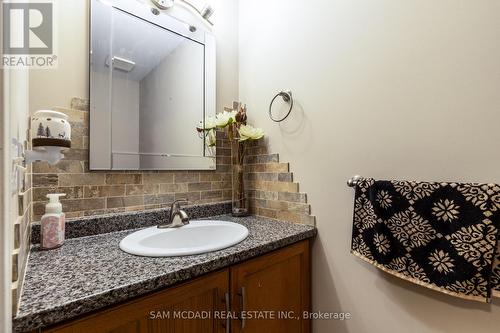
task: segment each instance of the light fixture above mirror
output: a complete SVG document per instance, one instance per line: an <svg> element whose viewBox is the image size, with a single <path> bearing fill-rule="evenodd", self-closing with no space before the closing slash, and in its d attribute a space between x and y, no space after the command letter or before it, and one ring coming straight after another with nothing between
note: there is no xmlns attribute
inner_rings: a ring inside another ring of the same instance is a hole
<svg viewBox="0 0 500 333"><path fill-rule="evenodd" d="M186 6L190 9L195 12L211 25L214 25L210 20L210 18L215 12L214 8L207 3L206 3L200 8L192 3L191 1L185 0L150 0L158 9L162 10L166 10L173 7L176 1L181 3ZM154 14L156 15L160 13L159 12Z"/></svg>
<svg viewBox="0 0 500 333"><path fill-rule="evenodd" d="M165 10L171 8L174 4L174 0L150 0L160 9Z"/></svg>

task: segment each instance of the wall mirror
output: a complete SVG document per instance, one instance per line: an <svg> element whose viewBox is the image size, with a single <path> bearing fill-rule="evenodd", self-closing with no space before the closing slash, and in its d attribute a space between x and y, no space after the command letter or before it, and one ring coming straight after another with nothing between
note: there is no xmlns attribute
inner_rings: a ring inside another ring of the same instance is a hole
<svg viewBox="0 0 500 333"><path fill-rule="evenodd" d="M215 66L215 41L214 36L202 29L197 29L164 13L159 13L148 6L137 1L123 0L92 0L91 7L90 103L90 136L89 141L91 170L206 170L215 169L215 147L209 147L205 137L196 131L196 126L207 117L215 114L216 95Z"/></svg>

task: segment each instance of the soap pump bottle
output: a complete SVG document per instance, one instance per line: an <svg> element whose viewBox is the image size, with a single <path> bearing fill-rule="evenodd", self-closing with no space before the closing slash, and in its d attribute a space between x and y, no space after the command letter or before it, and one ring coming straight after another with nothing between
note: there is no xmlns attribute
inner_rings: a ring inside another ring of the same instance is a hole
<svg viewBox="0 0 500 333"><path fill-rule="evenodd" d="M41 219L41 249L52 249L57 248L63 245L65 238L65 215L62 211L62 205L59 201L59 197L65 196L67 194L46 194L49 201L45 207L45 213Z"/></svg>

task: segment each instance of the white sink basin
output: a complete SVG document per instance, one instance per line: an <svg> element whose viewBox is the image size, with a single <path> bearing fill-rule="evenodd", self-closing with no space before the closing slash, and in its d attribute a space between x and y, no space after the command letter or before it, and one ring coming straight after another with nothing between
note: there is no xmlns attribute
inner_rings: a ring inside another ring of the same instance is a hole
<svg viewBox="0 0 500 333"><path fill-rule="evenodd" d="M156 226L138 231L127 236L121 241L119 245L122 250L128 253L141 256L158 257L164 257L200 254L223 249L234 245L244 240L248 235L248 230L245 226L235 223L223 221L204 220L202 221L192 221L187 225L178 228L164 229L157 228Z"/></svg>

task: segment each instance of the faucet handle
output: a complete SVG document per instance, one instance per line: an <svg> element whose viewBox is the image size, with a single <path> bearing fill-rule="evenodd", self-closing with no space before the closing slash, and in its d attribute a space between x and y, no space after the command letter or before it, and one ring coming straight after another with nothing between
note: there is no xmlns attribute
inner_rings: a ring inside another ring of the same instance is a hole
<svg viewBox="0 0 500 333"><path fill-rule="evenodd" d="M189 201L186 199L184 198L180 198L182 199L178 199L173 202L174 204L178 205L182 203L183 204L188 204Z"/></svg>
<svg viewBox="0 0 500 333"><path fill-rule="evenodd" d="M177 200L176 201L175 199L171 206L171 213L172 213L174 209L180 209L180 205L181 203L186 204L188 203L188 200L183 198Z"/></svg>
<svg viewBox="0 0 500 333"><path fill-rule="evenodd" d="M163 229L170 228L176 228L184 225L189 224L189 218L186 212L180 209L180 203L188 203L188 199L179 199L172 202L169 214L168 223L164 224L160 224L156 227ZM178 217L182 223L174 223L174 217Z"/></svg>

